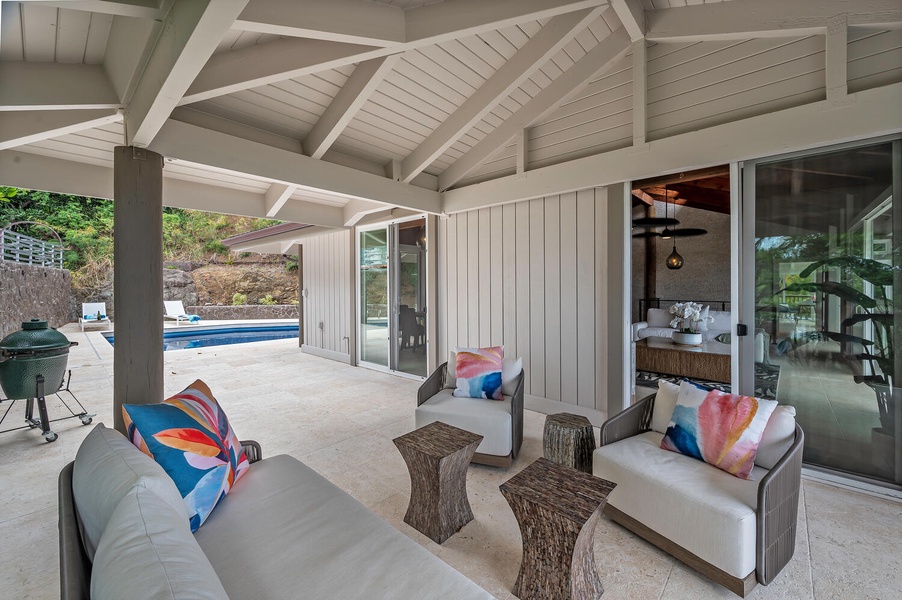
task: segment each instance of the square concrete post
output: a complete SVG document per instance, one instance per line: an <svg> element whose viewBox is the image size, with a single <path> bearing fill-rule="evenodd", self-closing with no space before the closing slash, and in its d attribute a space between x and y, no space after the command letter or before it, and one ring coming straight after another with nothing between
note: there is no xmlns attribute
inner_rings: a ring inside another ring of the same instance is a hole
<svg viewBox="0 0 902 600"><path fill-rule="evenodd" d="M115 429L125 432L121 408L123 404L157 403L163 400L162 207L162 178L163 156L140 148L120 146L115 148L114 165L114 284L115 309L114 384L113 412Z"/></svg>

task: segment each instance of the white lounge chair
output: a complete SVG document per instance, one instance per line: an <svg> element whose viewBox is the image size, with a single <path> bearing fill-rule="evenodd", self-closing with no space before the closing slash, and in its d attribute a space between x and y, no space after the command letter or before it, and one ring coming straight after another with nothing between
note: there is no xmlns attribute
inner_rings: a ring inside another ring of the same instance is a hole
<svg viewBox="0 0 902 600"><path fill-rule="evenodd" d="M182 301L164 301L164 319L176 321L177 327L182 322L190 323L201 320L199 316L186 314Z"/></svg>
<svg viewBox="0 0 902 600"><path fill-rule="evenodd" d="M107 317L106 308L104 301L99 303L83 303L81 315L79 317L79 323L83 332L85 329L85 325L106 324L108 329L111 328L111 320Z"/></svg>

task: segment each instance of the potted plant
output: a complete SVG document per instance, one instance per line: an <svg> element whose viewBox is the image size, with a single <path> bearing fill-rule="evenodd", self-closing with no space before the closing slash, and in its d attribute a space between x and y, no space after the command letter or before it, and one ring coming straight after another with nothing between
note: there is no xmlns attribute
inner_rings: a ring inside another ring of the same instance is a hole
<svg viewBox="0 0 902 600"><path fill-rule="evenodd" d="M676 316L670 321L670 326L677 330L672 336L672 341L679 344L690 345L700 345L702 342L702 335L699 331L700 324L703 320L705 323L714 321L712 317L702 316L702 308L700 304L693 302L685 302L672 305L669 309L669 313Z"/></svg>
<svg viewBox="0 0 902 600"><path fill-rule="evenodd" d="M871 431L875 465L892 478L895 469L893 457L898 415L900 407L895 341L900 336L895 324L892 297L887 291L893 289L894 271L892 267L875 260L852 256L837 256L812 263L799 273L799 278L806 278L822 267L843 269L843 281L817 281L792 283L778 292L815 292L836 297L852 307L852 314L841 322L842 331L830 331L825 328L821 331L806 332L796 337L795 344L828 339L840 343L842 353L849 361L855 382L869 386L876 395L881 426ZM871 339L858 335L849 332L853 327L867 323ZM870 284L871 295L866 294L864 282Z"/></svg>

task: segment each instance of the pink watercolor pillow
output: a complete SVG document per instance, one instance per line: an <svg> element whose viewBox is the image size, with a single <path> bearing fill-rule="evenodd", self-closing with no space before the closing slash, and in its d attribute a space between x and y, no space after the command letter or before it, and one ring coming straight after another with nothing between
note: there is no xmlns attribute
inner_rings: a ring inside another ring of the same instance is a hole
<svg viewBox="0 0 902 600"><path fill-rule="evenodd" d="M483 398L497 400L502 400L502 386L503 346L484 348L456 348L456 388L452 394L457 397Z"/></svg>

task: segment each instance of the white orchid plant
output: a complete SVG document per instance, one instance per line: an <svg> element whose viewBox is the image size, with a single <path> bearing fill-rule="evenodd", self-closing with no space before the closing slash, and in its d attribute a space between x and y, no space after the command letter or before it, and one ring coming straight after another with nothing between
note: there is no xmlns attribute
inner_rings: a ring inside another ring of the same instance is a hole
<svg viewBox="0 0 902 600"><path fill-rule="evenodd" d="M715 318L708 316L702 317L702 306L694 302L683 302L672 305L669 309L669 313L676 316L670 322L671 327L683 333L698 333L701 322L709 323L713 322Z"/></svg>

